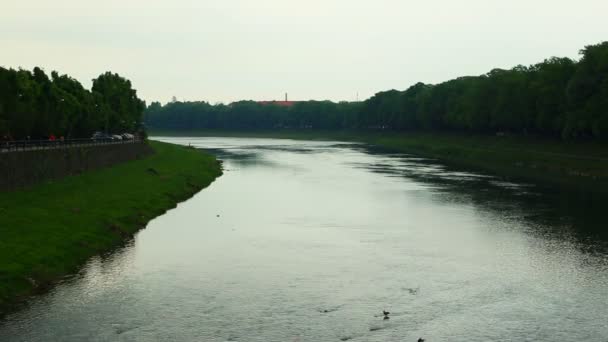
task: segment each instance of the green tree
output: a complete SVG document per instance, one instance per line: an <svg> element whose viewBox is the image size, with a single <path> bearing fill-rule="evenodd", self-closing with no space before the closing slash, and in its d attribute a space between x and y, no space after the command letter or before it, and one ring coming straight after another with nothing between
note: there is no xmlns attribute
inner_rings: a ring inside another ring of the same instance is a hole
<svg viewBox="0 0 608 342"><path fill-rule="evenodd" d="M145 103L138 98L136 92L132 87L131 82L117 74L107 72L93 80L92 92L97 95L97 106L102 107L102 111L104 125L104 129L109 132L134 131L141 125Z"/></svg>

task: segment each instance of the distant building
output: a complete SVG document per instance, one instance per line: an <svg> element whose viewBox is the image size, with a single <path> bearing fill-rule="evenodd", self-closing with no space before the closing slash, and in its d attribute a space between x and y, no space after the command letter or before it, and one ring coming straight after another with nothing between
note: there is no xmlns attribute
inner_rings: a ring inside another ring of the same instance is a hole
<svg viewBox="0 0 608 342"><path fill-rule="evenodd" d="M297 101L289 101L288 98L288 93L285 93L285 100L283 101L259 101L256 103L263 105L275 105L285 107L290 107L297 103Z"/></svg>
<svg viewBox="0 0 608 342"><path fill-rule="evenodd" d="M297 103L299 101L276 101L272 100L274 101L257 101L258 104L265 105L275 105L285 107L290 107Z"/></svg>

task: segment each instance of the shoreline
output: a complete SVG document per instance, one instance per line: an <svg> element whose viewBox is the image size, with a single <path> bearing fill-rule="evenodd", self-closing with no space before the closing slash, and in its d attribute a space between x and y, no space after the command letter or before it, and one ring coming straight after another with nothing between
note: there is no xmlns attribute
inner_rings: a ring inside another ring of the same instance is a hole
<svg viewBox="0 0 608 342"><path fill-rule="evenodd" d="M448 165L488 173L509 180L532 182L550 189L572 191L585 191L608 194L608 147L599 143L583 142L568 142L530 137L512 136L501 137L491 136L472 136L457 134L351 131L278 130L272 131L223 131L219 130L197 131L174 131L150 130L153 136L234 137L269 138L304 140L333 140L366 143L393 151L436 159Z"/></svg>
<svg viewBox="0 0 608 342"><path fill-rule="evenodd" d="M0 317L24 303L29 296L46 291L59 280L78 271L91 257L109 252L127 242L153 219L163 214L208 186L222 174L221 163L209 154L182 146L153 141L149 143L156 153L143 159L126 162L110 167L39 184L20 190L0 193L0 296Z"/></svg>

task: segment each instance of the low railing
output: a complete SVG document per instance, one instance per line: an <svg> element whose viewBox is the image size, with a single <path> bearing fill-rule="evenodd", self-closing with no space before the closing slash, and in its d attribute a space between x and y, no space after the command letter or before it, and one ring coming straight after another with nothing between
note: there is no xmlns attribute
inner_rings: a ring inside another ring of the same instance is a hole
<svg viewBox="0 0 608 342"><path fill-rule="evenodd" d="M21 151L43 150L52 149L59 149L75 147L80 147L104 145L140 143L142 141L138 136L133 139L116 140L108 138L100 139L75 139L53 140L30 140L8 141L0 141L0 153L5 153Z"/></svg>

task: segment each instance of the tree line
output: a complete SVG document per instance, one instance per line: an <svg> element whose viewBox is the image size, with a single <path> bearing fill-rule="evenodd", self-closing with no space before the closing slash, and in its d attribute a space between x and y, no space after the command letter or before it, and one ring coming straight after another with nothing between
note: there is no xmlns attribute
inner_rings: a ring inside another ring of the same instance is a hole
<svg viewBox="0 0 608 342"><path fill-rule="evenodd" d="M467 132L483 134L530 134L568 139L608 139L608 41L599 44L587 46L580 51L581 57L578 61L567 58L552 57L540 63L529 66L519 65L510 69L495 69L483 75L462 77L434 85L418 83L403 91L393 90L381 92L362 102L346 102L314 101L298 102L291 106L273 105L249 101L212 105L206 102L174 102L163 105L157 102L152 102L145 112L145 121L148 128L175 130L233 129L237 130L290 128L311 129L377 129L403 131L413 130Z"/></svg>
<svg viewBox="0 0 608 342"><path fill-rule="evenodd" d="M70 138L88 138L96 131L104 131L108 133L135 132L141 126L145 103L137 97L136 90L133 89L130 81L115 73L107 72L94 79L91 91L87 90L76 80L66 75L61 75L54 71L49 76L40 67L35 67L32 71L20 69L8 69L0 67L0 138L13 140L34 139L45 139L51 136Z"/></svg>

